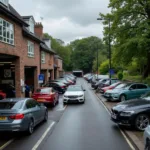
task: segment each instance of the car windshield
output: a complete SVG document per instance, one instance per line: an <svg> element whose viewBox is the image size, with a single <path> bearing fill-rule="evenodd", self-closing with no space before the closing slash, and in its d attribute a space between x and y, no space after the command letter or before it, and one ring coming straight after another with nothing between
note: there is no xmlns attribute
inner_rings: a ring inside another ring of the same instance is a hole
<svg viewBox="0 0 150 150"><path fill-rule="evenodd" d="M68 87L67 91L70 91L68 92L73 91L83 91L81 87L79 86L71 86L73 87Z"/></svg>
<svg viewBox="0 0 150 150"><path fill-rule="evenodd" d="M126 87L126 84L121 84L117 86L116 85L115 89L118 89Z"/></svg>
<svg viewBox="0 0 150 150"><path fill-rule="evenodd" d="M128 83L122 88L128 89L133 83Z"/></svg>
<svg viewBox="0 0 150 150"><path fill-rule="evenodd" d="M23 101L20 101L16 102L0 102L0 109L21 109L23 104Z"/></svg>
<svg viewBox="0 0 150 150"><path fill-rule="evenodd" d="M51 92L51 88L46 88L42 89L38 89L37 88L36 93L45 94L49 94Z"/></svg>
<svg viewBox="0 0 150 150"><path fill-rule="evenodd" d="M116 86L120 83L117 82L115 83L114 83L110 86Z"/></svg>

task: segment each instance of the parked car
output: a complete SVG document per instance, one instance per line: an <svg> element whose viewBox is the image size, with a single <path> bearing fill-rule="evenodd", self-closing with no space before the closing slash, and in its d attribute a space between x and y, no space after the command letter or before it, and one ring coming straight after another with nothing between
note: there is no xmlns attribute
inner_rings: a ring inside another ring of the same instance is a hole
<svg viewBox="0 0 150 150"><path fill-rule="evenodd" d="M83 76L85 80L89 80L87 79L92 76L92 75L93 74L89 73Z"/></svg>
<svg viewBox="0 0 150 150"><path fill-rule="evenodd" d="M58 92L56 92L53 88L49 88L45 87L47 88L39 88L33 93L32 98L36 100L37 102L47 104L52 104L50 105L55 106L59 101L59 96Z"/></svg>
<svg viewBox="0 0 150 150"><path fill-rule="evenodd" d="M6 98L6 93L4 93L4 92L0 90L0 100L1 100L5 98Z"/></svg>
<svg viewBox="0 0 150 150"><path fill-rule="evenodd" d="M103 94L107 91L110 90L114 89L116 87L121 84L121 82L117 82L111 85L100 89L100 93Z"/></svg>
<svg viewBox="0 0 150 150"><path fill-rule="evenodd" d="M150 124L150 92L149 92L142 97L137 99L136 99L128 101L125 101L118 104L112 108L111 117L112 121L113 121L118 124L123 125L135 127L139 130L144 131L146 127Z"/></svg>
<svg viewBox="0 0 150 150"><path fill-rule="evenodd" d="M32 134L36 125L43 121L47 121L48 119L48 112L47 108L33 99L31 98L12 98L10 99L5 99L0 101L0 131L25 131L30 134Z"/></svg>
<svg viewBox="0 0 150 150"><path fill-rule="evenodd" d="M98 81L94 84L94 81L91 85L91 87L95 89L96 90L100 84L102 84L109 80L110 79L102 79Z"/></svg>
<svg viewBox="0 0 150 150"><path fill-rule="evenodd" d="M112 101L118 100L123 101L129 100L132 99L141 97L141 96L149 91L150 91L150 87L149 89L148 85L141 83L128 83L124 88L113 90L110 92L109 90L109 96L110 96Z"/></svg>
<svg viewBox="0 0 150 150"><path fill-rule="evenodd" d="M68 86L71 84L66 80L67 79L62 78L54 80L54 82L60 82Z"/></svg>
<svg viewBox="0 0 150 150"><path fill-rule="evenodd" d="M113 89L107 90L104 94L103 96L108 100L111 101L117 101L111 98L113 97L111 96L114 91L115 94L117 90L118 93L118 89L119 90L126 87L128 83L123 83L117 86Z"/></svg>
<svg viewBox="0 0 150 150"><path fill-rule="evenodd" d="M5 93L6 93L6 97L9 98L14 98L16 96L15 92L16 94L15 89L16 88L12 85L8 84L0 84L0 90Z"/></svg>
<svg viewBox="0 0 150 150"><path fill-rule="evenodd" d="M88 77L87 80L88 83L92 83L91 82L94 77L94 75L92 75Z"/></svg>
<svg viewBox="0 0 150 150"><path fill-rule="evenodd" d="M60 82L50 82L46 84L42 87L54 87L52 88L60 94L66 93L65 92L67 88L68 87L64 84Z"/></svg>
<svg viewBox="0 0 150 150"><path fill-rule="evenodd" d="M104 87L107 87L117 82L119 82L119 80L117 79L108 79L107 81L102 83L98 85L99 90ZM110 82L111 82L111 83L110 84Z"/></svg>
<svg viewBox="0 0 150 150"><path fill-rule="evenodd" d="M82 87L81 85L71 85L73 86L69 86L67 90L64 94L63 99L64 104L69 103L84 103L85 101L85 96L84 91L85 91Z"/></svg>
<svg viewBox="0 0 150 150"><path fill-rule="evenodd" d="M144 136L144 140L145 150L150 150L150 125L145 129Z"/></svg>

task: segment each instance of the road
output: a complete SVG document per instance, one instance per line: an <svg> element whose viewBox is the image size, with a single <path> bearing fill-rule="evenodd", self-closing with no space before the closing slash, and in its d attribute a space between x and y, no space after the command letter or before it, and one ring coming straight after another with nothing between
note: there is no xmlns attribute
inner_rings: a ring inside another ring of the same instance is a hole
<svg viewBox="0 0 150 150"><path fill-rule="evenodd" d="M62 102L62 98L60 98L60 104L55 108L49 110L49 119L48 123L43 123L37 127L34 133L29 137L21 134L11 135L11 138L14 138L14 141L5 148L5 150L36 150L34 149L41 150L111 150L131 150L131 149L125 139L122 135L117 126L117 125L112 122L108 113L87 83L82 79L78 79L76 84L81 84L86 90L85 94L86 100L85 104L75 105L69 105L65 108ZM41 139L48 127L50 130L45 134L45 138ZM2 138L1 137L0 141L5 140L7 140ZM54 123L55 123L50 129L49 127Z"/></svg>

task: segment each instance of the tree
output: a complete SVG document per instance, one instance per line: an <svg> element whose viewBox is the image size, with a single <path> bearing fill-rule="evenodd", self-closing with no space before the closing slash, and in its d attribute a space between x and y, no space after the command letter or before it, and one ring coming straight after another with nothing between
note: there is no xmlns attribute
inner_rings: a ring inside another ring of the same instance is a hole
<svg viewBox="0 0 150 150"><path fill-rule="evenodd" d="M63 43L65 43L61 40L59 38L59 42L58 39L55 39L47 33L44 34L45 37L50 39L51 41L51 45L52 49L54 49L57 54L61 57L62 57L63 61L63 67L65 71L71 71L72 69L71 58L72 50L70 46L69 45L65 46L63 46L60 44L60 40L62 44Z"/></svg>
<svg viewBox="0 0 150 150"><path fill-rule="evenodd" d="M93 63L97 56L97 50L99 50L99 52L103 49L104 45L102 41L102 40L97 37L92 36L92 37L85 38L80 40L76 40L70 43L70 45L72 49L73 52L72 55L73 69L80 69L84 71L85 73L90 72L91 72L93 67Z"/></svg>
<svg viewBox="0 0 150 150"><path fill-rule="evenodd" d="M150 1L148 0L110 0L110 2L109 6L111 9L111 13L110 13L106 15L100 14L101 17L104 17L105 21L103 22L106 26L110 20L111 22L111 29L109 33L108 27L105 27L105 36L106 38L108 34L111 34L111 38L113 42L115 51L114 54L113 53L115 62L120 63L126 65L130 64L132 62L133 58L136 58L140 60L142 58L146 59L145 68L144 67L143 78L147 77L150 72L150 20Z"/></svg>

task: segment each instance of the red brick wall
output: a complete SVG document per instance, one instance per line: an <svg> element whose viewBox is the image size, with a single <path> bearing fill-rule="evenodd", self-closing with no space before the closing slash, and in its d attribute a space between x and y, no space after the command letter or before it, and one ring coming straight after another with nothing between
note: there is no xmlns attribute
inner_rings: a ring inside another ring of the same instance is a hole
<svg viewBox="0 0 150 150"><path fill-rule="evenodd" d="M32 40L28 39L28 38L23 36L22 31L22 27L18 24L12 21L1 14L0 13L0 17L9 22L13 24L14 26L14 36L15 42L14 46L1 42L0 43L0 53L3 54L7 54L11 55L18 56L18 59L13 63L16 63L16 70L15 68L16 74L15 72L16 85L17 97L19 97L23 96L20 89L21 89L20 84L21 86L20 80L23 79L24 81L24 66L33 66L37 67L36 73L35 76L35 85L37 88L38 84L38 74L40 74L40 47L39 43L37 43ZM34 58L29 58L27 52L28 54L28 40L34 43L34 54L35 54Z"/></svg>

